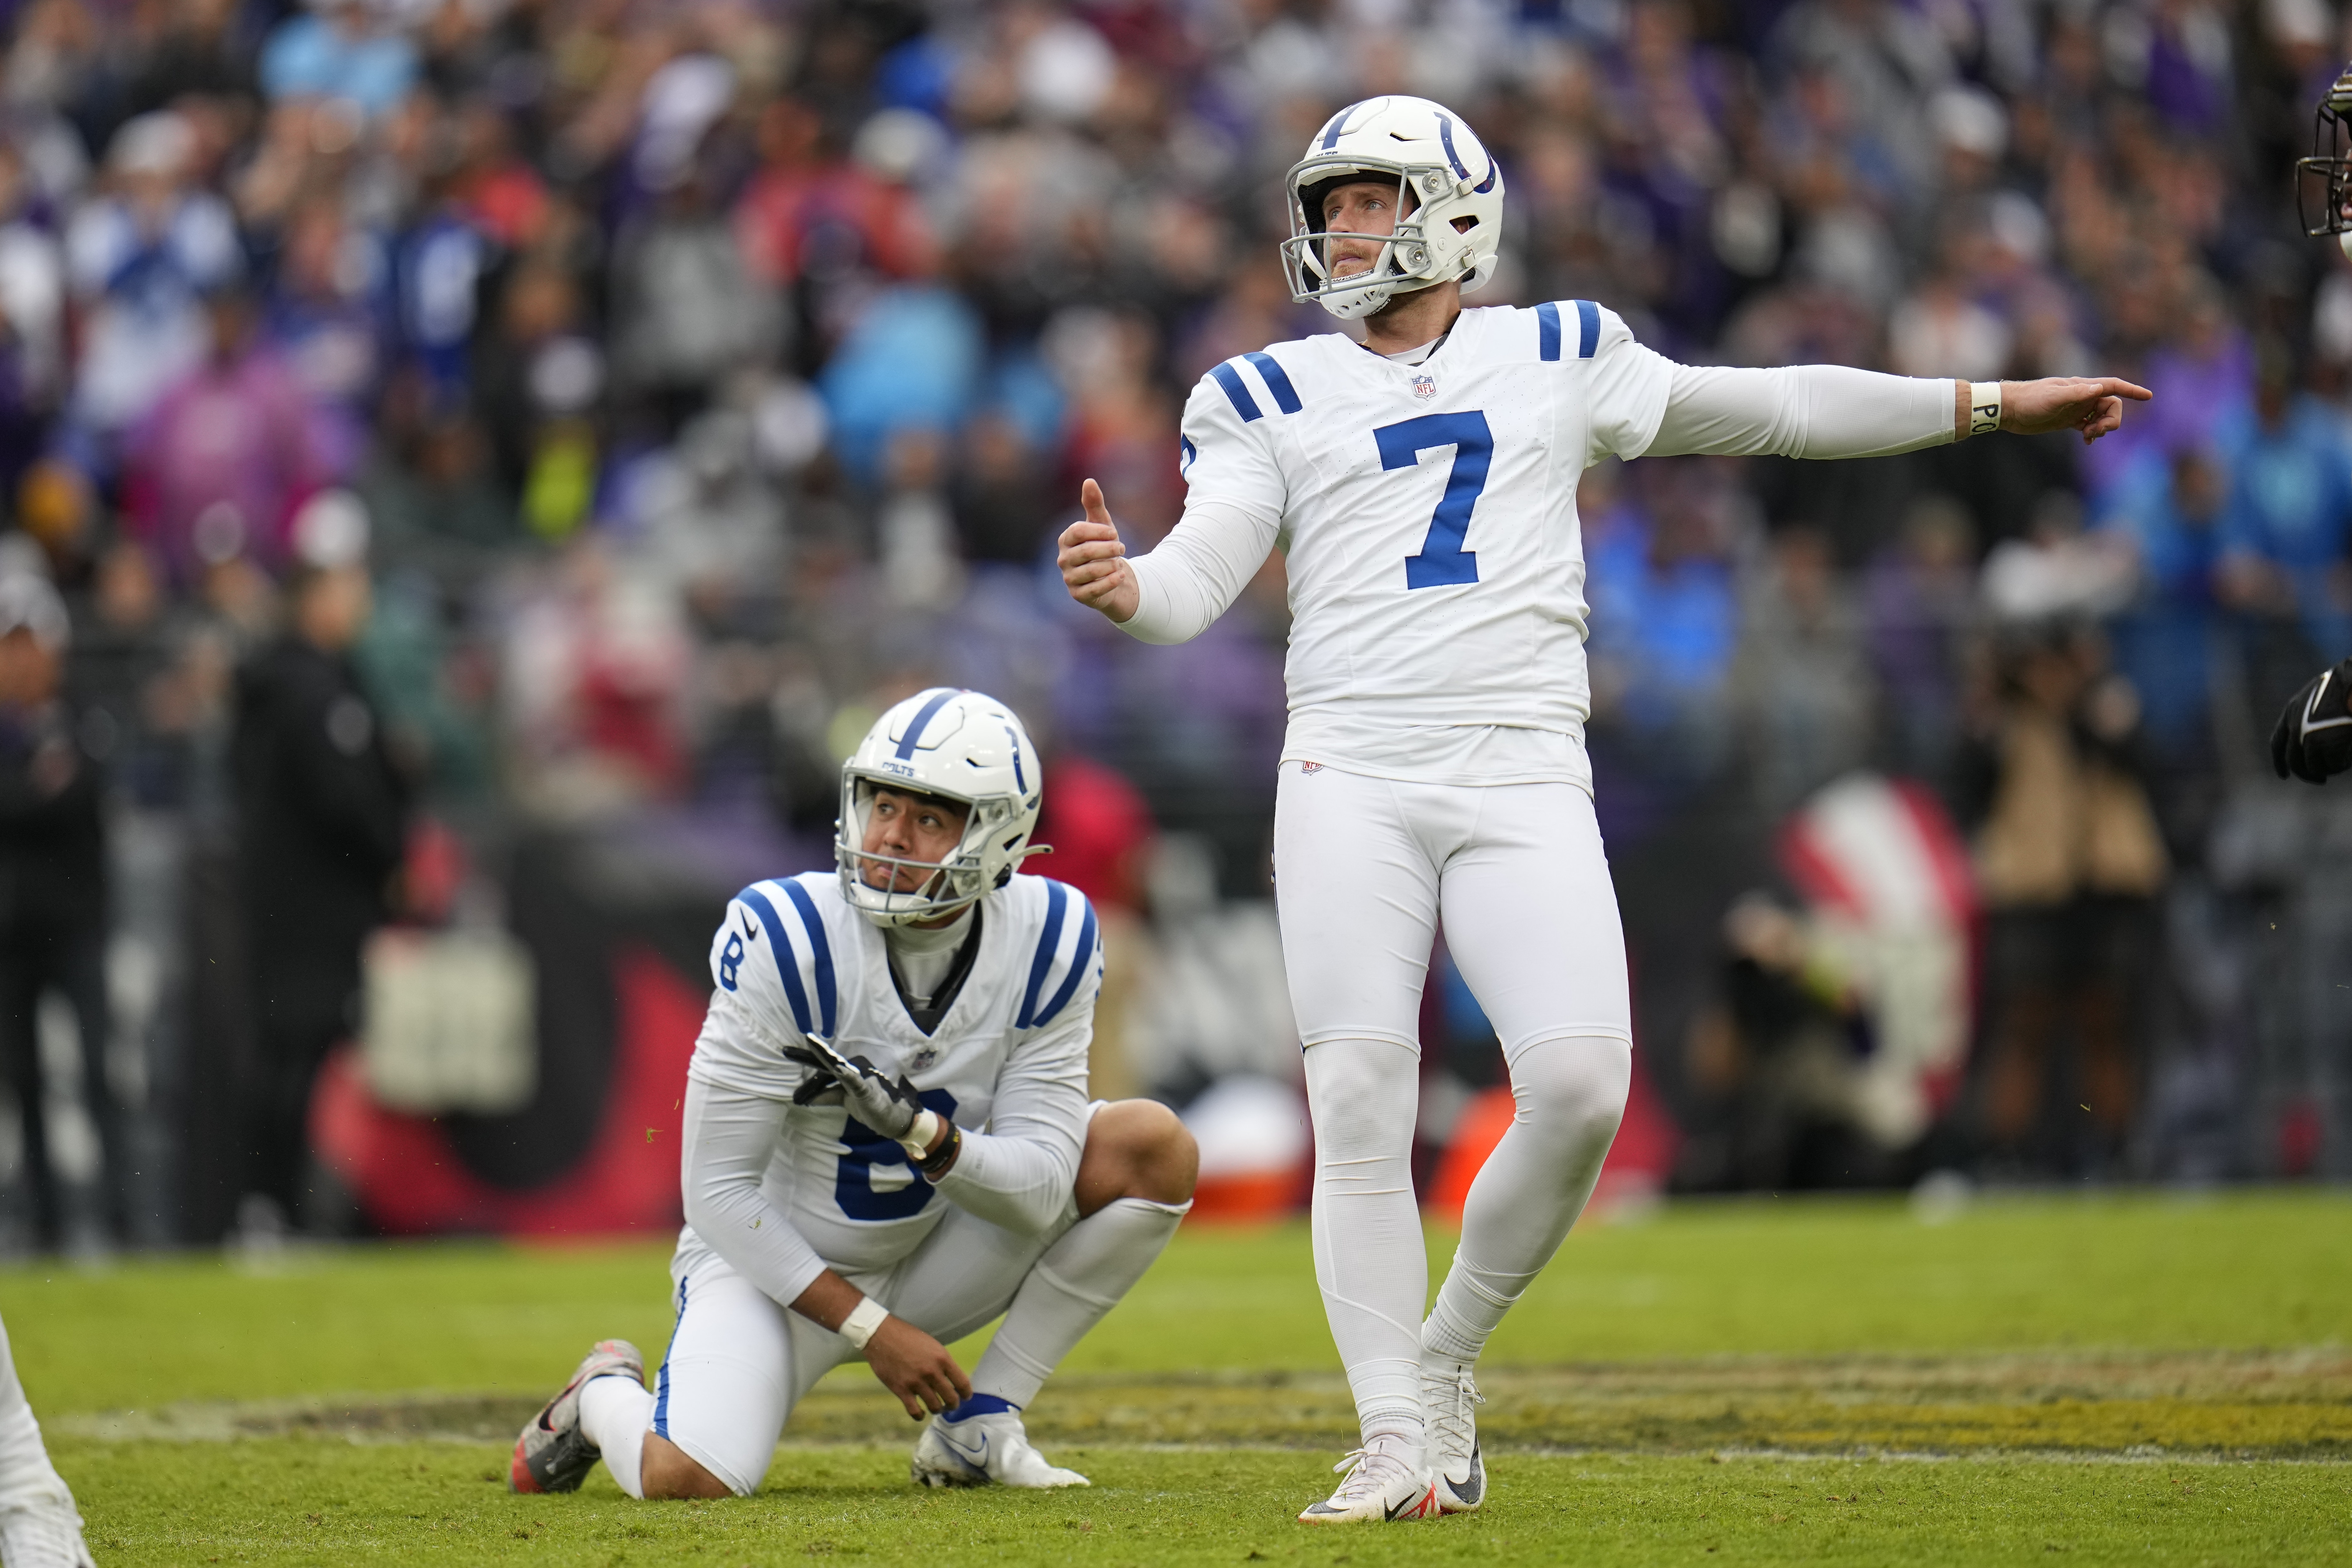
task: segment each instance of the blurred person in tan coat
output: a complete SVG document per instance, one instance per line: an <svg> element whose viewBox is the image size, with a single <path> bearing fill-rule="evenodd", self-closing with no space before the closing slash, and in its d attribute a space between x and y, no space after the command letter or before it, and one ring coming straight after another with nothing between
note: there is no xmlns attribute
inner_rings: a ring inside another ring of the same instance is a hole
<svg viewBox="0 0 2352 1568"><path fill-rule="evenodd" d="M2134 689L2107 667L2105 643L2088 628L2057 626L2009 633L1993 653L1991 687L1961 766L1963 804L1975 825L1974 858L1988 923L1984 984L1987 1028L1975 1086L1979 1127L1995 1165L2037 1173L2097 1173L2123 1157L2140 1097L2144 1017L2140 1004L2156 941L2157 897L2168 880L2169 863L2137 754L2141 704Z"/></svg>

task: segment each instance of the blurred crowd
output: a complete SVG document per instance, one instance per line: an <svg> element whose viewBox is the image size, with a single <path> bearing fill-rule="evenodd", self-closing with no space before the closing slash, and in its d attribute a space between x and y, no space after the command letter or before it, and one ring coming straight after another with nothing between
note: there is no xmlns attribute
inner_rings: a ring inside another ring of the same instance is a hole
<svg viewBox="0 0 2352 1568"><path fill-rule="evenodd" d="M1280 175L1337 105L1384 91L1433 96L1465 114L1506 170L1507 239L1484 304L1595 298L1685 362L1846 363L1925 375L2130 374L2158 399L2096 448L2010 437L1858 465L1679 459L1594 469L1584 487L1601 804L1633 943L1644 1071L1682 1139L1664 1180L1699 1189L1897 1180L1942 1163L2005 1179L2352 1173L2352 1043L2332 977L2352 936L2352 817L2257 776L2266 708L2352 645L2352 268L2295 225L2289 167L2351 42L2329 0L0 0L0 1064L19 1114L0 1119L18 1240L176 1236L174 1146L196 1104L242 1117L247 1227L299 1221L310 1075L352 1023L363 938L380 921L496 923L500 866L523 837L667 829L715 886L828 861L837 757L886 704L940 679L994 691L1027 715L1049 758L1051 868L1103 905L1114 951L1099 1079L1185 1100L1234 1074L1293 1075L1264 898L1286 615L1278 560L1211 633L1182 648L1139 648L1061 596L1047 546L1091 475L1139 550L1180 515L1175 418L1190 384L1223 356L1339 324L1286 297ZM1843 1089L1889 1032L1823 944L1820 890L1789 873L1789 826L1826 787L1891 778L1958 850L1948 919L1965 1028L1894 1122L1856 1112ZM1499 1070L1441 954L1431 995L1432 1124ZM242 1009L241 1110L221 1110L192 1019ZM194 955L227 931L244 978L223 1004Z"/></svg>

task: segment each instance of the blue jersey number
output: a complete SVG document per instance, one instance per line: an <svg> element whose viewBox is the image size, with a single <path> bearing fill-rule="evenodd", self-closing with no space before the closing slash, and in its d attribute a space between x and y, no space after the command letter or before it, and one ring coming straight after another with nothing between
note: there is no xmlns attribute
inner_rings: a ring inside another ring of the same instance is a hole
<svg viewBox="0 0 2352 1568"><path fill-rule="evenodd" d="M847 1119L842 1136L845 1150L838 1162L835 1188L837 1205L850 1218L862 1221L877 1221L904 1218L920 1212L934 1191L898 1142L871 1130L853 1116ZM876 1164L907 1165L909 1178L906 1185L889 1190L876 1190L871 1178ZM919 1094L923 1105L951 1121L957 1104L952 1095L943 1089L926 1089Z"/></svg>
<svg viewBox="0 0 2352 1568"><path fill-rule="evenodd" d="M1475 553L1462 548L1473 511L1487 480L1493 447L1491 432L1482 411L1425 415L1374 430L1384 471L1416 467L1422 452L1449 445L1456 447L1453 466L1420 552L1405 561L1408 589L1474 584L1478 581Z"/></svg>

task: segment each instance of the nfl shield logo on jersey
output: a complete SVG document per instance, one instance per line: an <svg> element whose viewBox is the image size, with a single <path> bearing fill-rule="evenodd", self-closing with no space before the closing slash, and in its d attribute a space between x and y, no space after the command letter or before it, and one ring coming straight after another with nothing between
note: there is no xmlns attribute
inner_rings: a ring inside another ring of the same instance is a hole
<svg viewBox="0 0 2352 1568"><path fill-rule="evenodd" d="M1414 376L1412 385L1415 397L1425 400L1433 397L1436 392L1436 387L1433 377L1427 374Z"/></svg>

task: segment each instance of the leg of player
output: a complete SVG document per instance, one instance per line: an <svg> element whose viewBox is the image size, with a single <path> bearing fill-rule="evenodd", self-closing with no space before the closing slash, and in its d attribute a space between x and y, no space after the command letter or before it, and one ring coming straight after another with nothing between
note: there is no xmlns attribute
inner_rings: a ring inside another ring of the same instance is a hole
<svg viewBox="0 0 2352 1568"><path fill-rule="evenodd" d="M1513 1122L1471 1186L1456 1255L1423 1331L1423 1389L1441 1510L1468 1512L1486 1498L1485 1468L1474 1423L1477 1394L1472 1370L1493 1330L1560 1246L1589 1198L1623 1111L1631 1077L1630 995L1617 907L1589 795L1568 784L1490 787L1476 841L1449 862L1443 889L1449 947L1503 1041L1516 1106ZM1528 887L1546 889L1541 900L1524 897Z"/></svg>
<svg viewBox="0 0 2352 1568"><path fill-rule="evenodd" d="M1437 1508L1425 1461L1419 1325L1427 1299L1427 1261L1409 1163L1418 1104L1418 1014L1437 917L1438 869L1475 819L1469 806L1483 791L1444 791L1291 763L1279 772L1275 849L1284 957L1302 1042L1317 1158L1312 1223L1317 1279L1359 1413L1361 1445L1339 1465L1347 1479L1298 1517L1310 1523L1429 1518Z"/></svg>
<svg viewBox="0 0 2352 1568"><path fill-rule="evenodd" d="M92 1560L82 1536L82 1522L68 1486L50 1462L37 1422L16 1374L4 1327L0 1325L0 1561L9 1568L90 1568Z"/></svg>
<svg viewBox="0 0 2352 1568"><path fill-rule="evenodd" d="M840 1342L816 1330L796 1345L790 1314L718 1259L706 1255L695 1261L678 1287L678 1315L656 1388L646 1390L642 1356L625 1341L601 1342L519 1438L509 1475L513 1490L529 1492L576 1490L601 1458L625 1495L643 1498L720 1498L751 1493L763 1477L795 1393L795 1369L809 1378L831 1363L821 1348Z"/></svg>
<svg viewBox="0 0 2352 1568"><path fill-rule="evenodd" d="M1165 1247L1190 1205L1198 1169L1197 1145L1173 1112L1154 1101L1132 1100L1102 1105L1091 1118L1076 1184L1077 1220L1030 1268L972 1376L972 1398L933 1419L918 1446L911 1466L914 1479L928 1486L1001 1484L1038 1487L1089 1484L1076 1472L1048 1465L1028 1441L1019 1416L1069 1351L1130 1290Z"/></svg>

